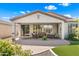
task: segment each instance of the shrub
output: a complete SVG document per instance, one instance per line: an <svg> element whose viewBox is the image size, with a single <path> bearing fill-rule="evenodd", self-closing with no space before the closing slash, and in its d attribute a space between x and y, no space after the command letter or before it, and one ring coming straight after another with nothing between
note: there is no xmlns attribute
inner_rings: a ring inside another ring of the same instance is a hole
<svg viewBox="0 0 79 59"><path fill-rule="evenodd" d="M42 40L47 40L47 36L45 34L42 38Z"/></svg>
<svg viewBox="0 0 79 59"><path fill-rule="evenodd" d="M79 40L79 26L76 26L72 27L72 33L68 35L67 39L72 40ZM75 20L77 23L78 24L79 23L79 19L75 19Z"/></svg>
<svg viewBox="0 0 79 59"><path fill-rule="evenodd" d="M31 51L29 50L22 50L21 46L14 43L10 41L4 40L0 40L0 56L17 56L15 55L20 56L27 56L31 55Z"/></svg>
<svg viewBox="0 0 79 59"><path fill-rule="evenodd" d="M67 39L70 40L75 40L74 36L75 38L75 34L74 33L70 33L72 34L69 34Z"/></svg>
<svg viewBox="0 0 79 59"><path fill-rule="evenodd" d="M74 28L72 33L68 35L68 38L66 39L71 40L79 40L79 27L75 28Z"/></svg>
<svg viewBox="0 0 79 59"><path fill-rule="evenodd" d="M74 38L78 40L79 40L79 27L78 27L74 29L75 31L75 37Z"/></svg>

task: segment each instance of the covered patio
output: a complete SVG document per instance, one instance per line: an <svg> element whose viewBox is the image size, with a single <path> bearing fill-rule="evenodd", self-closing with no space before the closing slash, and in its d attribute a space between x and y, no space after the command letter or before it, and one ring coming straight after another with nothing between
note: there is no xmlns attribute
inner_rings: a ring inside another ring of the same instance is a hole
<svg viewBox="0 0 79 59"><path fill-rule="evenodd" d="M21 38L41 38L46 35L48 39L49 38L61 38L60 34L61 35L60 31L59 27L60 29L59 24L60 23L47 23L49 24L43 23L44 24L37 23L39 24L34 23L32 24L21 24Z"/></svg>
<svg viewBox="0 0 79 59"><path fill-rule="evenodd" d="M21 38L28 38L26 39L33 38L41 38L46 35L48 37L46 38L53 39L63 39L64 36L63 31L63 24L61 23L26 23L28 24L24 23L16 23L14 26L14 30L13 31L15 32L15 36Z"/></svg>

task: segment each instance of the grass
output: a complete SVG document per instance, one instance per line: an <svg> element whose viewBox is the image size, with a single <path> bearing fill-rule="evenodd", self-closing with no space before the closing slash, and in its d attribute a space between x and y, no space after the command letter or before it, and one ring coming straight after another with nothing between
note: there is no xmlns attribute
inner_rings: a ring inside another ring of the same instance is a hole
<svg viewBox="0 0 79 59"><path fill-rule="evenodd" d="M62 56L79 56L79 45L66 45L64 46L60 46L52 49L57 55Z"/></svg>
<svg viewBox="0 0 79 59"><path fill-rule="evenodd" d="M66 45L57 47L52 49L57 55L62 56L79 56L79 41L70 41L70 45Z"/></svg>

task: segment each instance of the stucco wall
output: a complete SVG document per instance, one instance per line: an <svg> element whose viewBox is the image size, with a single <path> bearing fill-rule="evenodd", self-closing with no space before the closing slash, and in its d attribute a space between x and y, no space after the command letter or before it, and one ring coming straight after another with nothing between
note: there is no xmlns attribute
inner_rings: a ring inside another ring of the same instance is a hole
<svg viewBox="0 0 79 59"><path fill-rule="evenodd" d="M11 36L11 25L4 24L0 23L0 38L2 38L6 37Z"/></svg>
<svg viewBox="0 0 79 59"><path fill-rule="evenodd" d="M64 21L50 16L49 16L38 13L25 17L23 17L14 21L14 22L19 23L55 23L62 22ZM39 18L38 16L39 14Z"/></svg>

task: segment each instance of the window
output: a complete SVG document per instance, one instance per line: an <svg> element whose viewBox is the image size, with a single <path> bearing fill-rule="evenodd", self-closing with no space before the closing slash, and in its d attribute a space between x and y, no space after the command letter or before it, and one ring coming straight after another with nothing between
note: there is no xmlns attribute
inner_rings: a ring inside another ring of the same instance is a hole
<svg viewBox="0 0 79 59"><path fill-rule="evenodd" d="M76 24L76 27L78 27L78 24Z"/></svg>
<svg viewBox="0 0 79 59"><path fill-rule="evenodd" d="M78 24L71 24L72 27L78 27Z"/></svg>

